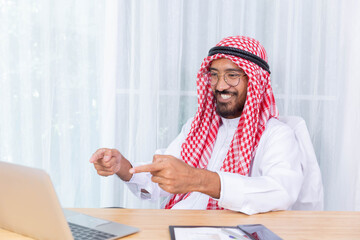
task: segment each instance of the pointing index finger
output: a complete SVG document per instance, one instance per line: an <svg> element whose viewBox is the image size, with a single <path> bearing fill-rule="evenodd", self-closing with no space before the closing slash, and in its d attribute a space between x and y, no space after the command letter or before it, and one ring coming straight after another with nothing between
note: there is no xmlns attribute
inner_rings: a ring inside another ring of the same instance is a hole
<svg viewBox="0 0 360 240"><path fill-rule="evenodd" d="M149 172L158 171L163 169L163 164L156 162L157 163L148 164L135 167L132 168L128 171L133 174L134 173Z"/></svg>

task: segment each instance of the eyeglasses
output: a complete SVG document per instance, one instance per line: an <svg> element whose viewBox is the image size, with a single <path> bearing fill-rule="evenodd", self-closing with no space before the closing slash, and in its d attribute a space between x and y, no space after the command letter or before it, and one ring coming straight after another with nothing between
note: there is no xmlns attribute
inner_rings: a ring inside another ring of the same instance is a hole
<svg viewBox="0 0 360 240"><path fill-rule="evenodd" d="M243 72L231 71L233 72L227 72L223 74L224 80L229 86L234 87L238 85L240 81L241 77L245 76L247 75ZM208 77L211 86L213 86L217 84L219 79L222 76L217 73L218 72L212 71L210 71L204 74Z"/></svg>

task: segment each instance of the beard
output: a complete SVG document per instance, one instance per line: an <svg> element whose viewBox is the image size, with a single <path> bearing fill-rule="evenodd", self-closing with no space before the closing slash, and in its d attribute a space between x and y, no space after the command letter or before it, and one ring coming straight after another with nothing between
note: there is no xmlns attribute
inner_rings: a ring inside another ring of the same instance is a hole
<svg viewBox="0 0 360 240"><path fill-rule="evenodd" d="M240 117L244 107L245 103L241 103L239 99L238 98L238 94L233 92L224 91L220 92L216 90L215 92L215 96L217 96L221 94L229 94L233 95L236 99L235 104L233 101L225 103L220 102L216 101L216 111L221 117L226 118L233 118Z"/></svg>

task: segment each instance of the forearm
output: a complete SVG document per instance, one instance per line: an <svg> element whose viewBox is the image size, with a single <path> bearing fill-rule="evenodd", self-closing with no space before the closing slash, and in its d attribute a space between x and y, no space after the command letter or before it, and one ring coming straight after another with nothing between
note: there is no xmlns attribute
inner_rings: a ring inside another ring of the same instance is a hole
<svg viewBox="0 0 360 240"><path fill-rule="evenodd" d="M127 182L128 181L131 179L133 174L129 173L129 169L132 168L132 164L123 156L121 156L121 162L120 166L121 166L118 172L116 173L120 179Z"/></svg>
<svg viewBox="0 0 360 240"><path fill-rule="evenodd" d="M194 169L194 177L195 177L197 181L194 181L197 183L192 191L195 191L203 193L208 195L211 197L218 199L220 198L221 184L219 175L215 172L203 169Z"/></svg>
<svg viewBox="0 0 360 240"><path fill-rule="evenodd" d="M301 186L302 180L301 175L287 172L286 176L280 179L270 175L271 176L248 177L236 174L225 172L220 172L222 189L221 192L221 196L219 200L219 206L235 211L243 212L250 215L255 213L272 211L277 210L287 210L296 200ZM282 171L286 173L286 169Z"/></svg>

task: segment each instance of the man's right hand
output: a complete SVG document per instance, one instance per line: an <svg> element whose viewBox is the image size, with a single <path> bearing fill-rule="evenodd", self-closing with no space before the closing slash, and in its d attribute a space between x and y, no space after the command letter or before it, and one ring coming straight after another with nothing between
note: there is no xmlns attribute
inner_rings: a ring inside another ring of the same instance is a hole
<svg viewBox="0 0 360 240"><path fill-rule="evenodd" d="M133 167L130 162L125 158L122 155L117 149L100 148L93 154L89 161L94 164L95 169L96 169L98 174L102 176L109 176L115 174L117 174L121 179L125 181L129 181L133 175L129 173L129 169Z"/></svg>

